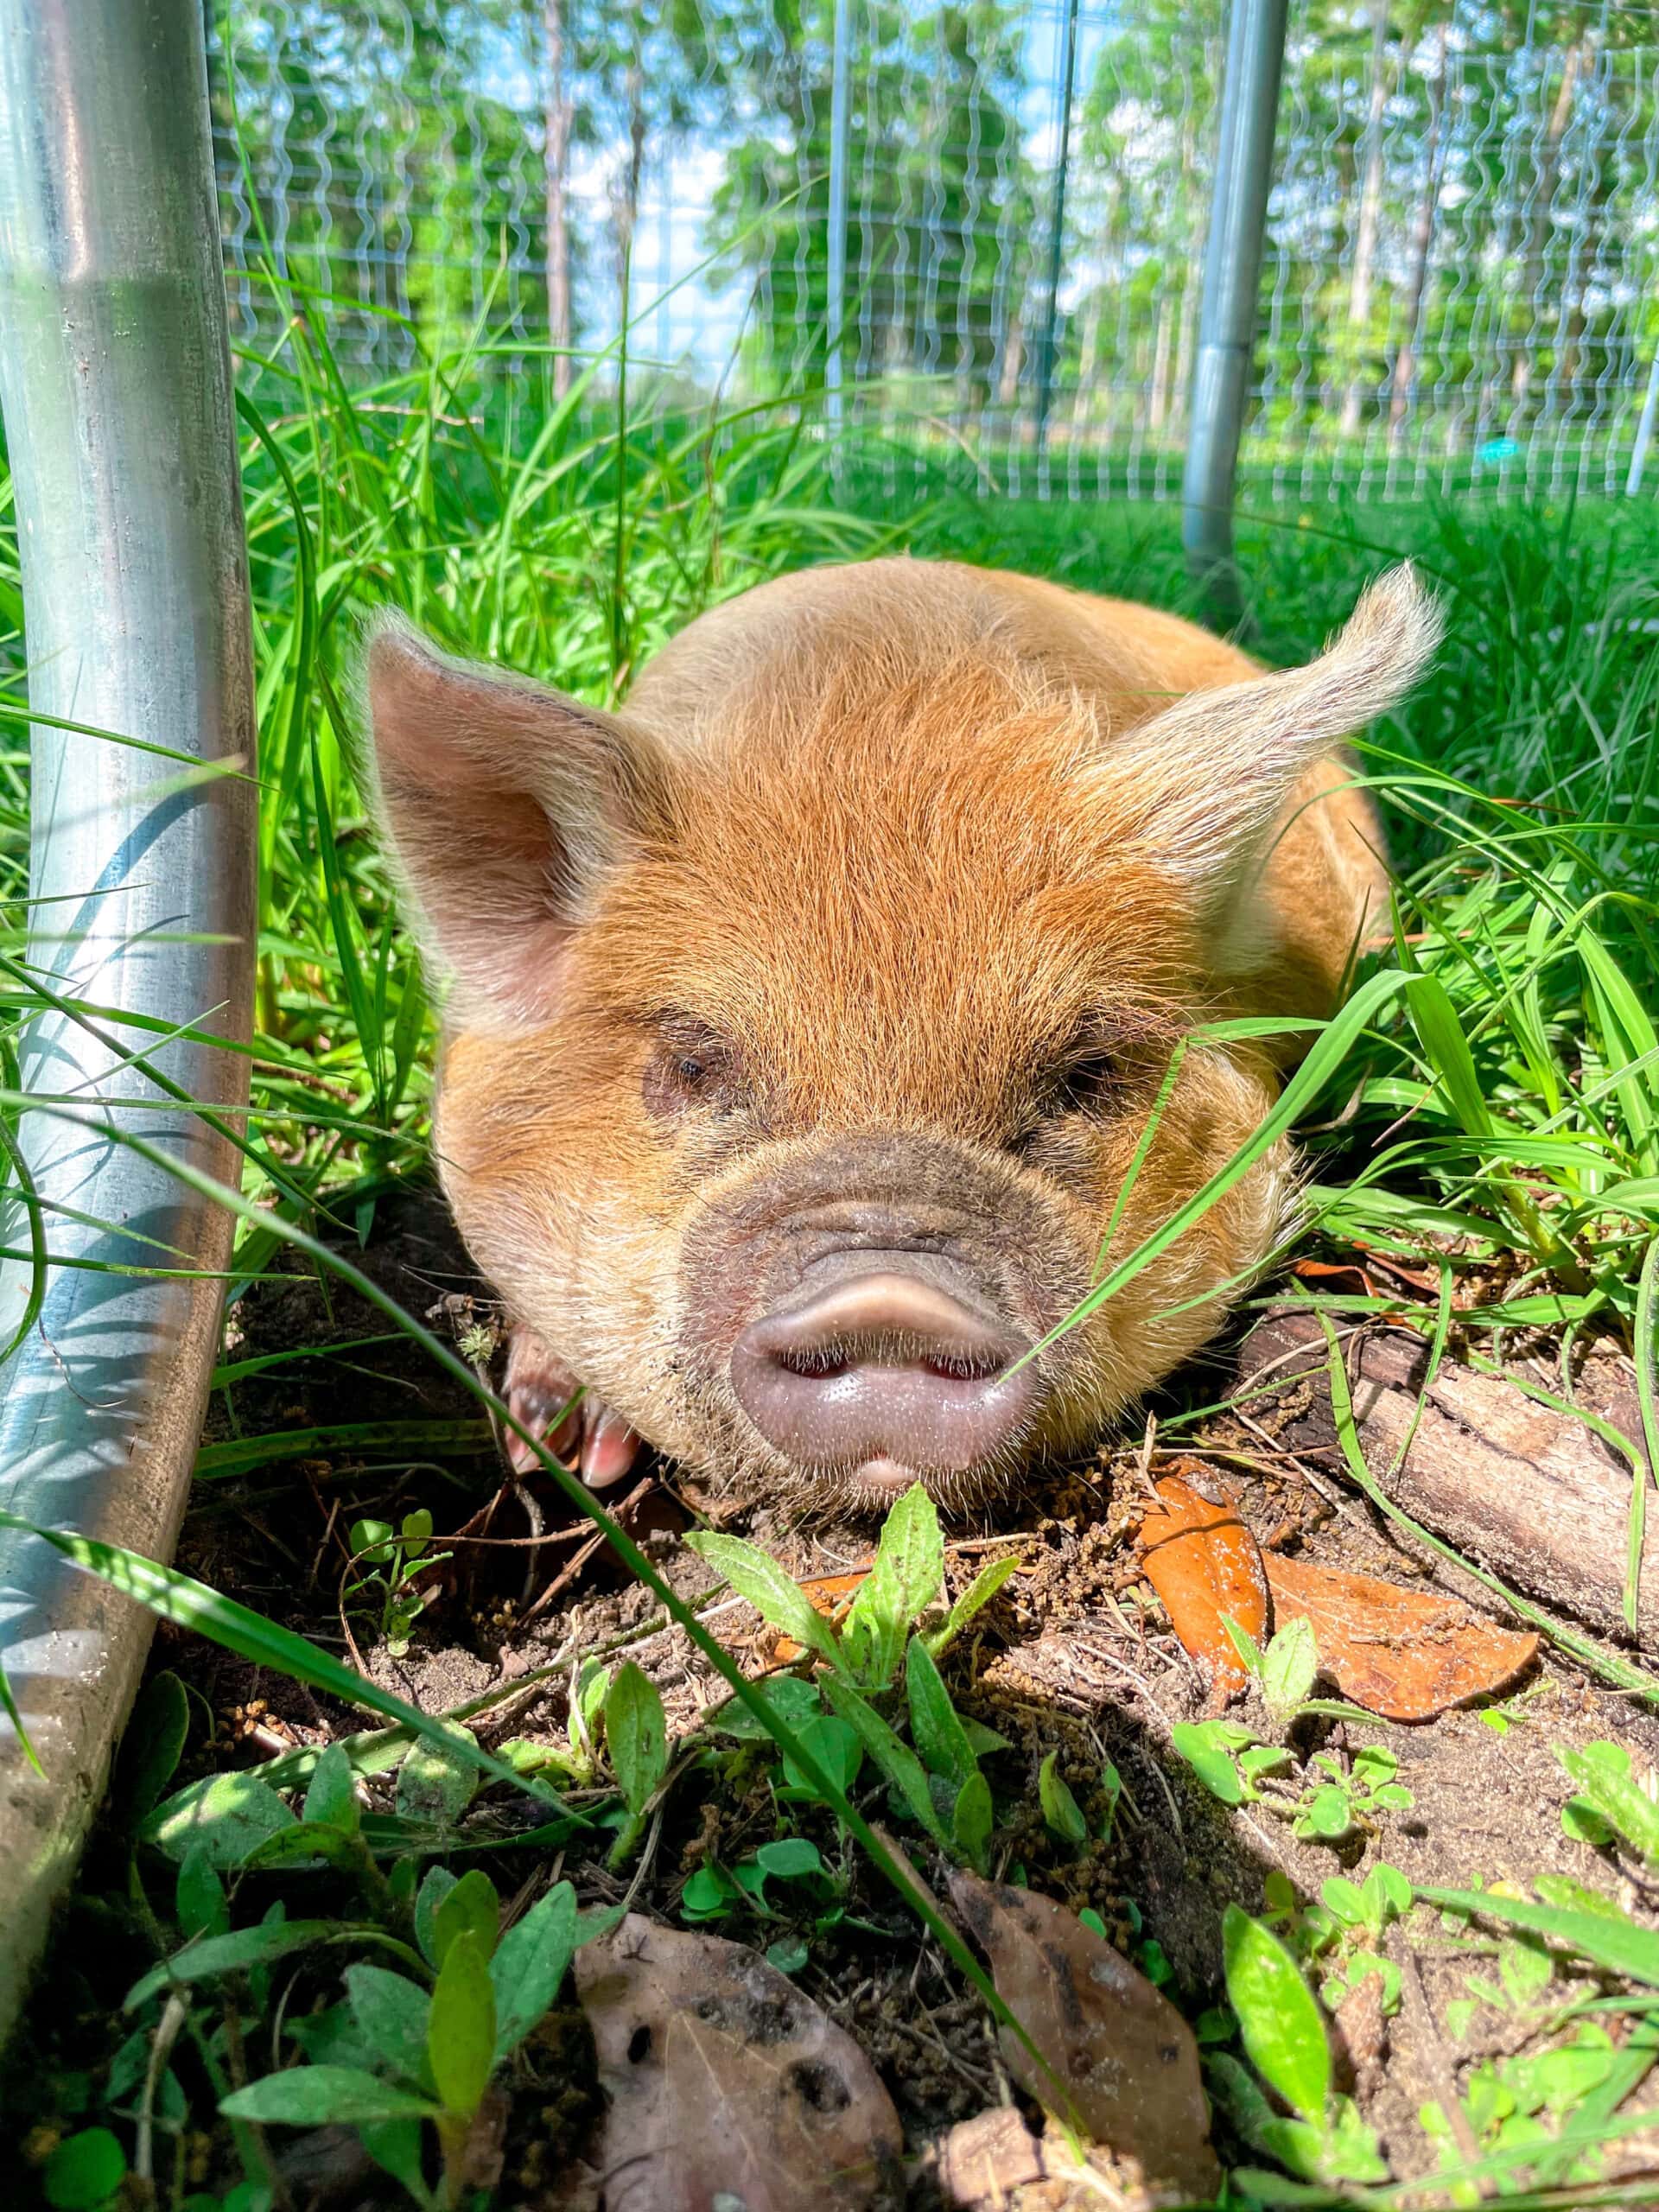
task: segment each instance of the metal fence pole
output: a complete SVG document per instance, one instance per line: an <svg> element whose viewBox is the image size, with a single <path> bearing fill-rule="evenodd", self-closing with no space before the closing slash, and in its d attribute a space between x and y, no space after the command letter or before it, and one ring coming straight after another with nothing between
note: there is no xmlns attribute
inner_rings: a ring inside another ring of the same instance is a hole
<svg viewBox="0 0 1659 2212"><path fill-rule="evenodd" d="M842 418L843 344L842 327L845 316L848 213L849 182L851 35L851 0L836 0L834 17L827 254L827 353L825 372L827 416L832 429L839 429Z"/></svg>
<svg viewBox="0 0 1659 2212"><path fill-rule="evenodd" d="M249 1036L254 952L254 708L248 591L200 0L0 0L0 397L15 476L32 709L31 961L61 997L111 1009L94 1034L59 1012L36 1017L20 1046L24 1087L86 1107L86 1119L26 1110L19 1138L41 1202L49 1253L43 1306L27 1328L30 1269L11 1262L0 1275L0 1344L22 1332L0 1379L0 1503L14 1513L167 1559L177 1535L215 1350L232 1224L225 1214L98 1129L106 1119L213 1175L235 1179L234 1148L167 1099L129 1058L143 1048L190 1096L234 1114L247 1098L247 1059L238 1052L168 1033L185 1024L237 1041ZM10 2024L98 1801L149 1641L149 1615L27 1535L0 1532L0 1657L46 1777L29 1770L10 1729L0 1732L0 2033ZM6 1243L28 1247L28 1224L14 1203ZM111 1268L189 1269L169 1279Z"/></svg>
<svg viewBox="0 0 1659 2212"><path fill-rule="evenodd" d="M1649 372L1630 460L1624 489L1626 496L1634 499L1640 494L1647 460L1659 413L1659 347L1656 347Z"/></svg>
<svg viewBox="0 0 1659 2212"><path fill-rule="evenodd" d="M1183 536L1192 575L1205 591L1214 619L1230 627L1240 619L1241 601L1233 549L1232 510L1238 452L1258 324L1258 294L1267 205L1270 188L1287 16L1287 0L1232 0L1197 355L1190 411L1191 429L1183 480Z"/></svg>
<svg viewBox="0 0 1659 2212"><path fill-rule="evenodd" d="M1056 347L1059 290L1063 271L1065 218L1077 48L1079 0L1067 0L1064 38L1058 143L1051 207L1043 321L1038 353L1034 424L1040 474L1045 463L1048 420L1052 404Z"/></svg>

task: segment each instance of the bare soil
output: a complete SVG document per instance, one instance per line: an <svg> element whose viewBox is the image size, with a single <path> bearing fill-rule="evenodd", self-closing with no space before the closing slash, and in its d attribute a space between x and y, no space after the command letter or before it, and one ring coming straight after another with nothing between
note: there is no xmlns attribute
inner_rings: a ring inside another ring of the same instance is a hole
<svg viewBox="0 0 1659 2212"><path fill-rule="evenodd" d="M1553 1748L1611 1738L1659 1766L1659 1719L1548 1651L1499 1718L1459 1710L1425 1726L1303 1722L1294 1749L1387 1744L1414 1802L1334 1847L1301 1841L1262 1807L1224 1808L1170 1746L1171 1726L1202 1714L1208 1684L1171 1633L1127 1541L1147 1481L1144 1439L1132 1439L1089 1465L1057 1471L979 1522L947 1532L953 1591L1002 1549L1024 1562L947 1670L960 1707L1012 1739L989 1764L1001 1814L997 1865L1073 1908L1094 1907L1115 1940L1196 2018L1220 1998L1220 1914L1230 1900L1260 1912L1276 1876L1308 1900L1333 1873L1357 1880L1381 1858L1417 1883L1465 1888L1554 1872L1617 1893L1642 1918L1655 1903L1608 1859L1563 1834L1559 1810L1571 1790ZM271 1455L200 1486L179 1556L186 1569L345 1655L435 1713L561 1665L474 1721L483 1739L564 1738L570 1673L584 1654L624 1649L657 1682L675 1732L689 1732L724 1691L693 1648L588 1541L550 1484L512 1492L493 1442L484 1435L429 1453L408 1446ZM908 2205L938 2203L933 2149L950 2126L1016 2098L982 2008L894 1896L849 1858L849 1919L814 1942L799 1984L861 2044L898 2104L911 2161ZM1346 2078L1398 2177L1433 2163L1418 2109L1452 2100L1483 2062L1522 2050L1540 2033L1538 2009L1469 1999L1471 1974L1492 1982L1496 1947L1448 1931L1407 1948L1395 1929L1391 1955L1403 1972L1400 2009L1385 2019L1374 1980L1343 2006L1336 2031ZM1251 1403L1249 1428L1221 1413L1197 1437L1262 1545L1390 1579L1480 1592L1382 1523L1309 1434L1306 1381ZM153 1961L127 1907L125 1856L106 1840L89 1854L4 2091L14 2119L41 2120L41 2081L99 2074L125 2031L116 2017L125 1986ZM401 1339L312 1355L243 1378L212 1408L209 1444L344 1424L475 1421L476 1405ZM557 2012L531 2041L500 2116L501 2203L565 2209L597 2201L590 2158L601 2106L582 2014ZM636 1866L620 1878L571 1851L563 1863L586 1904L619 1903L676 1925L681 1886L709 1858L730 1864L775 1831L760 1762L686 1771ZM181 1778L360 1728L362 1717L166 1628L152 1662L181 1674L213 1717L194 1738ZM683 1596L704 1599L713 1578L679 1539L698 1511L766 1544L798 1578L855 1569L870 1553L868 1527L806 1527L693 1492L659 1467L630 1491L623 1516ZM435 1195L415 1190L381 1201L360 1265L453 1340L491 1324L492 1313ZM346 1526L365 1512L389 1519L423 1504L452 1557L406 1655L393 1659L363 1612L340 1619ZM383 1319L353 1295L296 1268L239 1301L228 1357L239 1360L381 1335ZM1050 1836L1037 1810L1037 1768L1051 1750L1097 1832L1103 1762L1117 1766L1125 1793L1113 1838L1073 1853ZM398 2194L334 2139L293 2151L297 2203L371 2205ZM708 1624L752 1673L776 1664L775 1639L740 1600L710 1609ZM537 1853L504 1852L488 1863L504 1897L543 1870ZM1099 2202L1045 2181L1010 2190L1014 2209ZM1188 1401L1221 1397L1229 1354L1211 1353ZM719 1929L762 1945L790 1932L788 1919ZM206 2136L188 2150L205 2178L223 2172L222 2146ZM830 1822L804 1819L828 1859L841 1853ZM1271 1735L1266 1715L1247 1700L1233 1715ZM939 1876L912 1830L906 1842L922 1872Z"/></svg>

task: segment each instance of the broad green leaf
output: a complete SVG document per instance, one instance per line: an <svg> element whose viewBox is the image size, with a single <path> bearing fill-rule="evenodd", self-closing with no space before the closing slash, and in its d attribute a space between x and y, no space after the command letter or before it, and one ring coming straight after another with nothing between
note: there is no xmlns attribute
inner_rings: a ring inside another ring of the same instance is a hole
<svg viewBox="0 0 1659 2212"><path fill-rule="evenodd" d="M178 1868L175 1888L175 1908L181 1931L187 1939L228 1934L230 1924L228 1901L207 1847L198 1844L187 1852Z"/></svg>
<svg viewBox="0 0 1659 2212"><path fill-rule="evenodd" d="M438 2097L446 2111L461 2118L471 2117L481 2101L495 2064L496 2021L494 1992L485 1954L474 1933L462 1932L448 1948L430 2000L427 2041L428 2062Z"/></svg>
<svg viewBox="0 0 1659 2212"><path fill-rule="evenodd" d="M856 1679L866 1688L881 1689L893 1679L912 1627L939 1593L944 1574L944 1548L936 1507L919 1482L905 1492L889 1511L880 1534L875 1559L855 1597L842 1629L842 1645Z"/></svg>
<svg viewBox="0 0 1659 2212"><path fill-rule="evenodd" d="M431 2116L432 2102L372 2074L335 2066L304 2065L262 2078L220 2100L219 2110L226 2117L264 2124L285 2124L314 2127Z"/></svg>
<svg viewBox="0 0 1659 2212"><path fill-rule="evenodd" d="M478 1787L477 1743L471 1731L456 1723L446 1723L442 1741L423 1740L411 1746L397 1775L394 1807L399 1817L445 1828L454 1827L469 1805Z"/></svg>
<svg viewBox="0 0 1659 2212"><path fill-rule="evenodd" d="M304 1800L304 1821L334 1827L346 1834L356 1834L360 1826L360 1809L356 1795L355 1777L349 1757L340 1745L334 1742L323 1750L314 1770Z"/></svg>
<svg viewBox="0 0 1659 2212"><path fill-rule="evenodd" d="M416 1897L414 1907L414 1925L417 1942L425 1959L435 1967L441 1962L436 1951L436 1915L445 1898L456 1885L457 1878L443 1865L435 1865L427 1872Z"/></svg>
<svg viewBox="0 0 1659 2212"><path fill-rule="evenodd" d="M847 1722L820 1711L797 1731L804 1750L817 1761L833 1782L845 1793L855 1781L865 1753L857 1733ZM786 1754L782 1760L782 1769L788 1787L816 1800L816 1796L803 1772Z"/></svg>
<svg viewBox="0 0 1659 2212"><path fill-rule="evenodd" d="M178 1675L163 1670L151 1678L139 1697L122 1738L112 1795L114 1815L122 1828L131 1827L151 1815L180 1762L188 1732L188 1695Z"/></svg>
<svg viewBox="0 0 1659 2212"><path fill-rule="evenodd" d="M1274 1720L1282 1726L1293 1718L1313 1688L1318 1669L1318 1656L1311 1621L1300 1615L1285 1623L1273 1637L1262 1657L1261 1681L1263 1697Z"/></svg>
<svg viewBox="0 0 1659 2212"><path fill-rule="evenodd" d="M772 1626L806 1649L813 1650L838 1668L841 1662L833 1632L802 1590L766 1552L744 1540L713 1532L692 1531L684 1541Z"/></svg>
<svg viewBox="0 0 1659 2212"><path fill-rule="evenodd" d="M493 1885L481 1870L474 1868L461 1877L438 1902L432 1921L432 1961L441 1970L454 1942L469 1937L487 1960L497 1939L499 1923L499 1899Z"/></svg>
<svg viewBox="0 0 1659 2212"><path fill-rule="evenodd" d="M667 1770L668 1758L665 1716L659 1694L649 1678L632 1660L621 1667L612 1681L605 1702L605 1726L611 1762L629 1811L637 1816L643 1814Z"/></svg>
<svg viewBox="0 0 1659 2212"><path fill-rule="evenodd" d="M799 1732L823 1715L822 1700L816 1683L785 1673L754 1685L770 1710L775 1711L786 1726ZM745 1740L770 1740L768 1732L759 1719L734 1699L728 1698L706 1715L708 1726Z"/></svg>
<svg viewBox="0 0 1659 2212"><path fill-rule="evenodd" d="M189 1983L265 1964L315 1944L347 1941L392 1942L378 1929L350 1927L332 1919L270 1923L203 1939L190 1945L139 1979L124 1999L124 2010L133 2011L152 1996L178 1982Z"/></svg>
<svg viewBox="0 0 1659 2212"><path fill-rule="evenodd" d="M56 2212L100 2212L119 2189L128 2171L126 2155L118 2139L110 2129L99 2126L80 2130L63 2139L53 2150L41 2175L41 2190L46 2203Z"/></svg>
<svg viewBox="0 0 1659 2212"><path fill-rule="evenodd" d="M1328 1783L1315 1789L1295 1825L1299 1833L1308 1833L1332 1840L1340 1840L1353 1829L1352 1805L1347 1791L1336 1783Z"/></svg>
<svg viewBox="0 0 1659 2212"><path fill-rule="evenodd" d="M936 1665L921 1637L912 1636L906 1654L906 1689L912 1741L926 1768L958 1790L978 1772L977 1760Z"/></svg>
<svg viewBox="0 0 1659 2212"><path fill-rule="evenodd" d="M951 1834L959 1852L976 1871L983 1872L994 1822L994 1808L989 1785L983 1775L975 1772L961 1785L952 1810Z"/></svg>
<svg viewBox="0 0 1659 2212"><path fill-rule="evenodd" d="M822 1874L824 1871L819 1848L808 1839L798 1837L779 1838L758 1847L754 1859L766 1875L784 1878L798 1878L810 1875Z"/></svg>
<svg viewBox="0 0 1659 2212"><path fill-rule="evenodd" d="M361 1852L354 1839L332 1825L301 1821L282 1828L258 1845L244 1861L245 1871L264 1872L282 1870L315 1869L326 1865L348 1871L361 1866Z"/></svg>
<svg viewBox="0 0 1659 2212"><path fill-rule="evenodd" d="M145 1821L140 1833L173 1858L181 1859L194 1847L205 1851L213 1865L223 1870L237 1867L268 1837L296 1822L296 1815L278 1795L252 1773L225 1772L176 1795Z"/></svg>
<svg viewBox="0 0 1659 2212"><path fill-rule="evenodd" d="M494 1992L496 2026L494 2058L498 2064L506 2057L539 2023L555 1999L578 1942L575 1894L569 1882L561 1882L550 1890L502 1935L488 1965Z"/></svg>
<svg viewBox="0 0 1659 2212"><path fill-rule="evenodd" d="M357 2126L358 2139L368 2157L402 2185L417 2206L427 2206L435 2202L425 2182L424 2133L421 2120L412 2115L401 2118L359 2121Z"/></svg>
<svg viewBox="0 0 1659 2212"><path fill-rule="evenodd" d="M426 2049L429 2005L429 1993L407 1977L359 1961L346 1967L344 1977L347 2004L353 2023L366 2045L386 2069L414 2088L429 2093L431 2085L426 2073Z"/></svg>
<svg viewBox="0 0 1659 2212"><path fill-rule="evenodd" d="M1246 2051L1262 2078L1299 2113L1312 2123L1322 2123L1331 2084L1332 2061L1318 2005L1287 1950L1265 1925L1230 1903L1225 1910L1223 1930L1224 1963L1229 1999L1237 2017Z"/></svg>
<svg viewBox="0 0 1659 2212"><path fill-rule="evenodd" d="M1236 1806L1244 1802L1244 1789L1235 1760L1235 1751L1249 1742L1248 1732L1233 1728L1230 1732L1241 1740L1236 1745L1230 1745L1223 1733L1230 1725L1211 1722L1176 1723L1171 1730L1172 1745L1178 1754L1192 1766L1196 1776L1210 1793L1224 1804Z"/></svg>

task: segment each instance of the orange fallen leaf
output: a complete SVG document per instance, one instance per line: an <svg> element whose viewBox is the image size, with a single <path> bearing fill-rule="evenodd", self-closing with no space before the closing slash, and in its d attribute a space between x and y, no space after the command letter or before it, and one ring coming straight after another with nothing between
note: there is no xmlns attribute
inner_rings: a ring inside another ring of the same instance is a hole
<svg viewBox="0 0 1659 2212"><path fill-rule="evenodd" d="M606 2212L708 2212L711 2205L740 2203L768 2212L866 2212L889 2197L903 2139L895 2108L868 2059L804 1993L750 1948L701 1932L668 1929L631 1914L608 1939L583 1946L575 1955L576 1987L594 2036L601 2083L608 2099L601 2150Z"/></svg>
<svg viewBox="0 0 1659 2212"><path fill-rule="evenodd" d="M1023 2040L1004 2028L999 2044L1011 2075L1038 2101L1140 2169L1150 2202L1209 2202L1219 2181L1219 2170L1209 2141L1210 2120L1195 2038L1176 2008L1109 1943L1055 1901L1027 1890L996 1886L961 1871L950 1880L952 1899L989 1961L995 1988L1046 2063L1039 2066Z"/></svg>
<svg viewBox="0 0 1659 2212"><path fill-rule="evenodd" d="M1168 1474L1154 1484L1158 1501L1142 1517L1139 1538L1144 1571L1165 1607L1177 1637L1190 1655L1208 1669L1211 1681L1211 1705L1217 1710L1245 1687L1248 1675L1222 1622L1224 1613L1258 1640L1266 1632L1269 1599L1259 1545L1230 1504L1214 1504L1179 1475Z"/></svg>
<svg viewBox="0 0 1659 2212"><path fill-rule="evenodd" d="M871 1568L867 1565L856 1570L810 1578L799 1586L817 1611L827 1619L836 1620L866 1580ZM779 1632L772 1644L772 1660L781 1664L791 1664L803 1656L803 1647L787 1636Z"/></svg>
<svg viewBox="0 0 1659 2212"><path fill-rule="evenodd" d="M1265 1562L1277 1627L1300 1615L1311 1624L1322 1670L1334 1681L1344 1696L1384 1718L1402 1721L1427 1721L1455 1706L1506 1689L1534 1660L1541 1643L1537 1634L1503 1628L1452 1597L1271 1554Z"/></svg>

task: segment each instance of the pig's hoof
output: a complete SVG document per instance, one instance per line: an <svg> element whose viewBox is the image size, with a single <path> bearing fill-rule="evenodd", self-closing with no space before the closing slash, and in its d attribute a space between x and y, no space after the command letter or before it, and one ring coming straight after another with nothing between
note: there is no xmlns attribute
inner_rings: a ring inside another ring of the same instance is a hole
<svg viewBox="0 0 1659 2212"><path fill-rule="evenodd" d="M641 1440L620 1417L588 1395L571 1406L579 1387L576 1376L552 1356L538 1335L520 1326L511 1333L505 1388L507 1406L513 1417L594 1488L604 1488L620 1480L632 1471ZM508 1432L507 1460L516 1473L524 1474L539 1464L535 1451L515 1432Z"/></svg>

